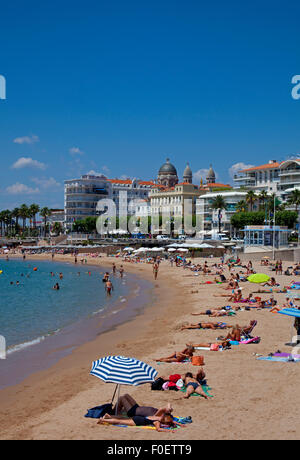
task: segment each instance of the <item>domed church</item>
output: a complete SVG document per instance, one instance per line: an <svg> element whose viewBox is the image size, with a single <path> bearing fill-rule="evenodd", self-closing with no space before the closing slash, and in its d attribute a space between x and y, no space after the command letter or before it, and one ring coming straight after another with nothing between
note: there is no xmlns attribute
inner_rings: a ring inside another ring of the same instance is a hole
<svg viewBox="0 0 300 460"><path fill-rule="evenodd" d="M174 187L178 182L178 177L176 168L170 162L169 158L167 158L166 161L161 167L158 173L157 179L157 183L164 186L169 187Z"/></svg>

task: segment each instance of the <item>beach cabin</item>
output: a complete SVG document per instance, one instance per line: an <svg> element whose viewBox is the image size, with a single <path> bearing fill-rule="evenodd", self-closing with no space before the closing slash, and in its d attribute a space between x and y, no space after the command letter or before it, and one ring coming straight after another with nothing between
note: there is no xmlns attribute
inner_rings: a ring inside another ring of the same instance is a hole
<svg viewBox="0 0 300 460"><path fill-rule="evenodd" d="M291 231L286 227L276 226L272 226L256 225L254 226L247 226L243 229L244 235L244 247L266 247L269 249L274 248L278 249L288 247L288 237Z"/></svg>

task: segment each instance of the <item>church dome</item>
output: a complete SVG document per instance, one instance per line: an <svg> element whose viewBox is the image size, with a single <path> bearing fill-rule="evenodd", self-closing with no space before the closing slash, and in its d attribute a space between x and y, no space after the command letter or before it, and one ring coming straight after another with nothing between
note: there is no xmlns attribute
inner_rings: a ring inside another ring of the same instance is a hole
<svg viewBox="0 0 300 460"><path fill-rule="evenodd" d="M189 163L187 163L186 167L183 174L183 177L191 177L192 175L192 171L189 165Z"/></svg>
<svg viewBox="0 0 300 460"><path fill-rule="evenodd" d="M207 183L215 183L215 173L212 167L212 166L211 164L206 178Z"/></svg>
<svg viewBox="0 0 300 460"><path fill-rule="evenodd" d="M171 164L169 158L167 158L166 161L161 167L159 171L159 175L164 174L168 174L177 175L177 171L175 167Z"/></svg>

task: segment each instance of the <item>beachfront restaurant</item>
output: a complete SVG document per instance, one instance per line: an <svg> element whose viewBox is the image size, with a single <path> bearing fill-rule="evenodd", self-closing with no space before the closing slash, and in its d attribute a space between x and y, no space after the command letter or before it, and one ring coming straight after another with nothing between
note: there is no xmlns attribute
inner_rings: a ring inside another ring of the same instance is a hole
<svg viewBox="0 0 300 460"><path fill-rule="evenodd" d="M244 235L244 247L273 247L279 249L284 247L288 247L288 237L291 231L287 227L275 226L264 226L257 225L255 226L247 226L243 229Z"/></svg>

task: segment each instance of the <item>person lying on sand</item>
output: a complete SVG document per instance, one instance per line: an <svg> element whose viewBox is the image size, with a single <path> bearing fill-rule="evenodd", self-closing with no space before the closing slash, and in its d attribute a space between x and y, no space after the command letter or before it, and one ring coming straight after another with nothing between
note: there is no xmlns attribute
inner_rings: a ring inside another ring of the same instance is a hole
<svg viewBox="0 0 300 460"><path fill-rule="evenodd" d="M253 329L256 324L256 320L251 320L249 325L243 326L239 326L237 323L228 334L226 337L219 337L220 340L225 340L225 341L229 340L236 341L240 342L242 334L249 334Z"/></svg>
<svg viewBox="0 0 300 460"><path fill-rule="evenodd" d="M231 328L231 326L224 325L224 323L219 323L221 322L216 323L212 322L202 323L189 324L181 327L180 331L187 329L211 329L215 330L218 329L222 329Z"/></svg>
<svg viewBox="0 0 300 460"><path fill-rule="evenodd" d="M229 311L233 311L231 310L226 310L222 307L219 309L211 309L201 312L197 313L193 313L191 314L195 316L202 315L207 315L211 317L217 317L228 316L229 312Z"/></svg>
<svg viewBox="0 0 300 460"><path fill-rule="evenodd" d="M170 432L170 430L161 428L161 425L165 425L169 428L176 428L177 425L184 426L184 425L174 421L172 415L153 416L149 416L145 417L137 415L131 418L121 417L115 417L105 413L104 417L101 417L97 423L98 424L103 424L120 425L118 424L129 426L154 426L158 432Z"/></svg>
<svg viewBox="0 0 300 460"><path fill-rule="evenodd" d="M156 362L165 362L169 363L176 362L181 362L192 357L194 352L194 348L190 346L189 346L180 352L175 352L171 355L170 356L165 358L155 359Z"/></svg>
<svg viewBox="0 0 300 460"><path fill-rule="evenodd" d="M186 373L183 379L183 381L186 387L186 393L183 397L184 399L188 399L193 393L196 393L202 396L206 399L209 399L202 389L202 387L198 381L193 375L193 374L189 372L187 373Z"/></svg>
<svg viewBox="0 0 300 460"><path fill-rule="evenodd" d="M160 417L166 415L171 415L173 409L170 404L165 407L159 409L149 406L139 406L135 400L129 394L125 394L119 398L116 405L117 409L117 415L121 414L125 411L128 417L141 416L145 417L152 416Z"/></svg>
<svg viewBox="0 0 300 460"><path fill-rule="evenodd" d="M196 348L198 347L203 348L211 348L213 344L214 345L221 345L223 349L226 349L231 348L230 342L231 341L223 339L225 340L220 344L215 342L206 342L195 344L187 344L187 346L190 346Z"/></svg>
<svg viewBox="0 0 300 460"><path fill-rule="evenodd" d="M261 285L263 286L263 287L267 285L268 286L280 286L280 284L276 283L276 281L274 277L272 277L269 281Z"/></svg>

